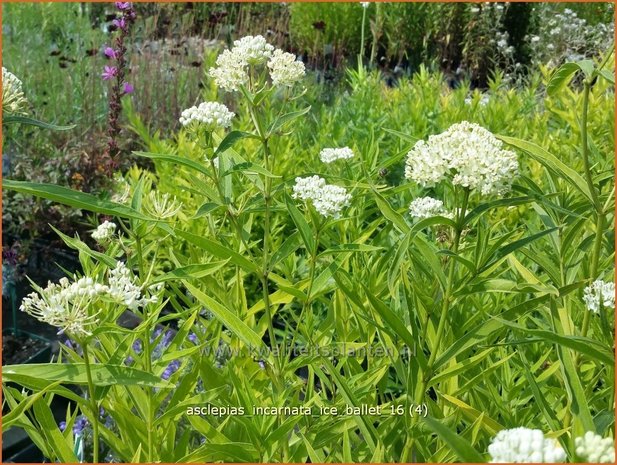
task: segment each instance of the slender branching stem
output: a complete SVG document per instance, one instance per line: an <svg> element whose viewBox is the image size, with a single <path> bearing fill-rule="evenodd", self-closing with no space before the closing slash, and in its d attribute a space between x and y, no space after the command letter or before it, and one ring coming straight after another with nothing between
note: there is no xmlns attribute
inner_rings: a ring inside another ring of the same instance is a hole
<svg viewBox="0 0 617 465"><path fill-rule="evenodd" d="M80 341L82 346L86 372L88 385L88 389L90 400L90 405L92 413L93 437L93 463L99 463L99 407L96 399L95 388L92 377L90 360L89 357L87 341Z"/></svg>

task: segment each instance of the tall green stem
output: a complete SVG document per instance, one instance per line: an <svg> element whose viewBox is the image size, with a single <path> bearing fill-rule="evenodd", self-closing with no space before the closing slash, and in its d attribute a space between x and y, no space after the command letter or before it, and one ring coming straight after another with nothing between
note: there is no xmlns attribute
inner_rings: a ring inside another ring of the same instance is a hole
<svg viewBox="0 0 617 465"><path fill-rule="evenodd" d="M99 408L95 396L95 388L92 377L87 342L80 341L82 346L88 385L88 389L92 414L93 436L93 463L99 463Z"/></svg>
<svg viewBox="0 0 617 465"><path fill-rule="evenodd" d="M153 387L147 387L147 412L146 416L147 438L148 443L147 452L148 461L152 463L152 454L154 446L153 435L153 425L154 421L153 414ZM146 367L146 372L151 373L152 371L152 366L150 340L150 334L152 333L150 325L148 324L145 329L144 344ZM143 283L145 279L145 269L142 242L140 235L136 235L135 237L139 270L141 283ZM143 320L147 322L148 318L144 307Z"/></svg>
<svg viewBox="0 0 617 465"><path fill-rule="evenodd" d="M448 275L442 303L440 317L435 339L427 365L426 371L423 375L420 381L420 388L416 391L415 404L421 404L429 381L433 374L433 366L439 351L444 332L450 305L451 296L456 269L456 262L452 256L448 266ZM463 221L465 217L470 193L469 189L465 189L464 192L462 206L457 215L452 248L454 254L458 253L463 225ZM409 432L402 453L401 462L406 462L413 449L414 439ZM416 424L418 416L414 416L412 420L412 425Z"/></svg>
<svg viewBox="0 0 617 465"><path fill-rule="evenodd" d="M588 135L588 129L587 127L589 106L590 88L590 83L587 79L584 81L583 102L583 107L581 119L581 139L583 160L586 180L594 203L596 218L596 228L592 251L589 274L591 281L597 277L599 259L602 248L603 231L605 224L605 212L599 200L599 193L594 183L589 158ZM581 331L582 336L585 337L589 329L591 311L585 311Z"/></svg>

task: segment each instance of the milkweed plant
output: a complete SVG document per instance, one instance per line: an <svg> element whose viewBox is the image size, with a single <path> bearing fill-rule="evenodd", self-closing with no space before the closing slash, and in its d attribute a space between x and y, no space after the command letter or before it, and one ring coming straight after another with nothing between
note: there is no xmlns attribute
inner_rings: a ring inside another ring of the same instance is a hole
<svg viewBox="0 0 617 465"><path fill-rule="evenodd" d="M52 363L3 366L4 428L22 427L51 462L451 462L614 462L614 324L615 290L613 272L614 183L610 152L601 152L588 127L594 102L613 98L612 51L602 61L567 62L554 72L546 85L547 106L564 102L576 111L578 164L572 167L538 143L494 133L482 125L462 120L418 140L393 129L385 134L405 147L387 166L400 171L396 184L379 175L374 144L339 143L336 137L308 157L295 133L319 115L308 104L304 65L295 55L273 47L261 36L243 37L219 55L205 80L218 88L218 97L177 114L181 127L174 141L161 141L133 154L153 161L156 173L134 168L122 178L123 188L110 200L52 185L4 180L4 188L52 200L95 213L101 221L88 239L56 233L79 254L82 271L34 290L22 301L21 310L58 328L62 341L60 353ZM23 100L19 83L11 76L3 85L4 106L19 108ZM71 400L65 419L58 425L48 405L57 395ZM567 85L576 76L581 88Z"/></svg>

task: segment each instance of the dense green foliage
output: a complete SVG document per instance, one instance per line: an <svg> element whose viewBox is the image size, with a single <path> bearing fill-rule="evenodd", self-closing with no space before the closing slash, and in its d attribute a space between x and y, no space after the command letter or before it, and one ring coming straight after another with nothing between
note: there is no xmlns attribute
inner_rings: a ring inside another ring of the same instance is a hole
<svg viewBox="0 0 617 465"><path fill-rule="evenodd" d="M580 460L573 443L587 431L614 438L614 317L607 305L592 313L583 300L585 290L594 280L614 281L614 48L595 59L569 62L556 69L539 66L517 85L503 72L495 72L485 88L471 90L471 76L453 86L449 75L422 66L390 87L379 71L360 66L346 69L343 85L329 91L308 79L292 88L272 86L264 70L251 70L251 81L239 92L224 94L205 77L199 100L224 102L235 114L232 127L211 132L199 126L172 129L141 114L142 105L158 105L154 97L126 103L127 130L134 134L133 157L150 163L151 170L135 165L120 175L113 193L88 194L53 184L5 179L4 189L26 197L36 196L112 220L119 226L110 241L97 243L57 231L67 246L78 251L84 275L102 284L120 260L143 291L156 289L158 301L131 308L140 320L133 330L118 325L117 318L127 307L109 299L97 300L88 311L100 321L88 335L67 333L74 344L63 344L58 363L4 367L5 428L22 426L51 461L72 462L102 458L127 462L472 462L488 460L487 446L499 431L517 427L537 428L558 441L571 461ZM406 155L415 144L464 120L480 124L517 154L520 169L509 192L490 196L443 181L428 189L404 177ZM316 174L347 190L352 199L339 216L324 218L314 206L292 197L296 177ZM357 47L359 6L341 5L350 14L330 16L323 34L304 31L315 43L341 40L336 47ZM453 215L414 219L409 215L409 202L427 194L440 199ZM96 448L77 452L72 428L81 414L95 426ZM53 396L66 396L75 402L62 432L50 417L48 403ZM355 157L325 165L318 156L322 148L350 146ZM253 415L253 407L311 407L312 414ZM314 5L292 5L292 29L301 41L302 29L293 29L294 14L315 17L323 13ZM242 408L246 414L190 414L192 407ZM414 5L417 20L410 27L420 27L424 13L436 23L442 19L426 5ZM345 414L346 407L380 407L380 414ZM89 388L86 400L65 387L71 383ZM164 335L151 338L157 327L177 331L163 344ZM344 16L352 22L331 30L328 24ZM460 15L470 15L469 6L460 6ZM323 408L338 409L338 415L324 413Z"/></svg>

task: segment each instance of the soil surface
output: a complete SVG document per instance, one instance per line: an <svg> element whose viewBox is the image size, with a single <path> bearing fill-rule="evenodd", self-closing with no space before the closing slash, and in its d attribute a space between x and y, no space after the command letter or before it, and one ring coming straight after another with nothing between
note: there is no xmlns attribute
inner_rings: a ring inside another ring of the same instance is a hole
<svg viewBox="0 0 617 465"><path fill-rule="evenodd" d="M48 346L47 342L25 336L15 336L11 334L2 334L2 365L10 365L23 363L43 349Z"/></svg>

